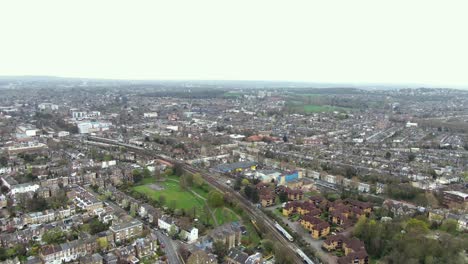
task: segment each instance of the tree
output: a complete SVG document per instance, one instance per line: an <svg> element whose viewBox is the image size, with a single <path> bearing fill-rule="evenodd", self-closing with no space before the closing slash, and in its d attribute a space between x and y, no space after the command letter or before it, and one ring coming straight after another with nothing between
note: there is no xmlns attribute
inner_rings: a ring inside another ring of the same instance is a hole
<svg viewBox="0 0 468 264"><path fill-rule="evenodd" d="M170 227L169 232L168 230L168 235L173 238L175 238L175 236L177 233L177 228L173 223Z"/></svg>
<svg viewBox="0 0 468 264"><path fill-rule="evenodd" d="M183 165L182 163L176 163L174 166L174 174L178 176L182 176L184 174L184 170Z"/></svg>
<svg viewBox="0 0 468 264"><path fill-rule="evenodd" d="M251 201L254 203L258 203L260 200L259 194L257 189L255 188L253 188L252 193Z"/></svg>
<svg viewBox="0 0 468 264"><path fill-rule="evenodd" d="M241 182L242 186L245 186L250 185L250 181L249 180L244 178L244 180L243 178Z"/></svg>
<svg viewBox="0 0 468 264"><path fill-rule="evenodd" d="M163 206L164 205L166 201L166 197L165 196L161 194L158 198L158 200L161 206Z"/></svg>
<svg viewBox="0 0 468 264"><path fill-rule="evenodd" d="M8 157L7 157L3 155L1 156L0 157L0 165L4 167L8 165Z"/></svg>
<svg viewBox="0 0 468 264"><path fill-rule="evenodd" d="M457 220L453 219L448 219L444 220L440 228L441 230L454 235L457 234L457 230L458 224Z"/></svg>
<svg viewBox="0 0 468 264"><path fill-rule="evenodd" d="M108 241L106 237L99 237L98 239L97 237L97 242L100 249L101 250L106 250L108 247Z"/></svg>
<svg viewBox="0 0 468 264"><path fill-rule="evenodd" d="M288 200L288 196L286 192L282 191L281 191L278 196L281 203L287 202Z"/></svg>
<svg viewBox="0 0 468 264"><path fill-rule="evenodd" d="M47 202L44 197L39 197L37 193L35 193L32 198L26 198L25 208L27 211L34 212L46 210L48 206Z"/></svg>
<svg viewBox="0 0 468 264"><path fill-rule="evenodd" d="M237 178L236 179L234 183L233 189L237 191L239 191L241 188L241 183L242 179L239 177Z"/></svg>
<svg viewBox="0 0 468 264"><path fill-rule="evenodd" d="M272 241L267 239L266 239L261 242L263 250L268 254L272 252L274 247L274 245Z"/></svg>
<svg viewBox="0 0 468 264"><path fill-rule="evenodd" d="M220 192L213 190L209 192L207 199L209 205L213 207L220 207L224 205L224 199L223 194L220 193Z"/></svg>
<svg viewBox="0 0 468 264"><path fill-rule="evenodd" d="M132 172L133 179L135 183L137 183L141 181L142 180L142 176L140 171L136 169L135 168Z"/></svg>
<svg viewBox="0 0 468 264"><path fill-rule="evenodd" d="M154 172L154 176L157 181L158 181L162 179L161 171L160 171L159 167L156 167Z"/></svg>
<svg viewBox="0 0 468 264"><path fill-rule="evenodd" d="M99 233L108 229L108 226L105 224L101 222L96 218L93 218L90 223L90 234L93 235Z"/></svg>
<svg viewBox="0 0 468 264"><path fill-rule="evenodd" d="M223 262L225 255L226 257L227 252L227 248L224 242L218 240L213 243L213 251L218 257L218 262L221 263Z"/></svg>
<svg viewBox="0 0 468 264"><path fill-rule="evenodd" d="M193 176L193 181L197 187L201 187L204 183L204 179L202 177L199 173L195 173Z"/></svg>
<svg viewBox="0 0 468 264"><path fill-rule="evenodd" d="M58 228L54 228L47 231L42 235L42 241L48 244L59 244L65 242L66 236L66 235L61 229L57 227Z"/></svg>
<svg viewBox="0 0 468 264"><path fill-rule="evenodd" d="M428 232L429 230L429 225L425 222L421 220L415 218L411 218L405 223L406 225L405 230L410 233L424 234Z"/></svg>
<svg viewBox="0 0 468 264"><path fill-rule="evenodd" d="M172 168L168 167L164 172L165 176L169 176L174 175L174 172Z"/></svg>
<svg viewBox="0 0 468 264"><path fill-rule="evenodd" d="M142 176L144 177L142 178L150 178L151 176L151 172L146 166L143 170Z"/></svg>
<svg viewBox="0 0 468 264"><path fill-rule="evenodd" d="M294 262L292 260L289 256L289 253L286 248L279 243L275 243L274 247L275 263L289 264Z"/></svg>
<svg viewBox="0 0 468 264"><path fill-rule="evenodd" d="M244 189L244 193L246 197L250 200L252 198L252 194L253 190L251 186L247 185L249 186L245 186Z"/></svg>
<svg viewBox="0 0 468 264"><path fill-rule="evenodd" d="M391 157L391 153L387 151L385 155L386 160L387 159L390 159Z"/></svg>

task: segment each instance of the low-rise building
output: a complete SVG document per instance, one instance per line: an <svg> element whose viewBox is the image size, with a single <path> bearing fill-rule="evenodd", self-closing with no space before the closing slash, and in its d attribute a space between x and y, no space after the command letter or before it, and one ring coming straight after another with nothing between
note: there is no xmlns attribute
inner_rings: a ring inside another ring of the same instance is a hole
<svg viewBox="0 0 468 264"><path fill-rule="evenodd" d="M114 224L109 228L113 233L115 242L119 242L127 240L141 235L143 230L143 223L138 220L135 219L131 221L115 224Z"/></svg>

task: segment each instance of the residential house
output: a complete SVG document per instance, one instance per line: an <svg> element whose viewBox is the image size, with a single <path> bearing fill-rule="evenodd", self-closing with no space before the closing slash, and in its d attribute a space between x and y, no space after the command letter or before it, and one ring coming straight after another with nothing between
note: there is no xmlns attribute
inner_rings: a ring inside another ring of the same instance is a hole
<svg viewBox="0 0 468 264"><path fill-rule="evenodd" d="M235 248L231 248L226 256L226 263L229 264L245 264L249 256L249 255L239 249Z"/></svg>
<svg viewBox="0 0 468 264"><path fill-rule="evenodd" d="M327 238L322 245L323 248L328 251L343 250L345 256L338 259L338 263L353 264L367 264L369 260L368 255L366 251L365 246L363 242L356 238L348 238L342 235L335 235Z"/></svg>
<svg viewBox="0 0 468 264"><path fill-rule="evenodd" d="M145 257L154 255L158 248L157 242L157 238L140 238L136 240L134 244L135 244L136 256L141 259Z"/></svg>
<svg viewBox="0 0 468 264"><path fill-rule="evenodd" d="M171 226L175 226L175 227L178 233L179 230L177 229L179 229L175 222L173 218L167 215L163 215L159 218L158 219L158 227L161 229L167 231L165 232L169 232L171 228Z"/></svg>
<svg viewBox="0 0 468 264"><path fill-rule="evenodd" d="M201 250L196 250L191 254L186 263L197 264L216 264L218 263L217 258L215 255L206 253L205 251Z"/></svg>
<svg viewBox="0 0 468 264"><path fill-rule="evenodd" d="M238 222L233 222L231 223L227 223L217 227L210 232L210 236L212 237L215 242L220 241L224 243L227 247L229 249L239 246L241 243L241 238L242 232L240 226Z"/></svg>
<svg viewBox="0 0 468 264"><path fill-rule="evenodd" d="M186 230L185 228L181 229L181 231L179 235L181 239L185 240L189 243L192 243L198 239L198 229L194 227L192 227Z"/></svg>

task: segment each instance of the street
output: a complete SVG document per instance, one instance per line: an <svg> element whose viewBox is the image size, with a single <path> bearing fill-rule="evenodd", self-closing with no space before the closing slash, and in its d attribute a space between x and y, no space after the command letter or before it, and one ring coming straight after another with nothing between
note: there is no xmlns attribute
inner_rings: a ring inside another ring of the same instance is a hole
<svg viewBox="0 0 468 264"><path fill-rule="evenodd" d="M172 239L165 235L160 231L155 229L153 229L153 231L156 235L158 238L161 245L164 245L163 251L166 253L167 261L168 264L171 264L182 263L178 257L177 248L177 246Z"/></svg>

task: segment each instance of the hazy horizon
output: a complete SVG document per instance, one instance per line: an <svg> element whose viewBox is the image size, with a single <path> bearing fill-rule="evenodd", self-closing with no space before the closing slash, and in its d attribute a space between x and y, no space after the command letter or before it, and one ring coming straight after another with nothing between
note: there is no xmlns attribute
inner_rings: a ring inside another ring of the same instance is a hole
<svg viewBox="0 0 468 264"><path fill-rule="evenodd" d="M368 0L348 2L332 1L297 1L290 3L275 1L214 1L210 0L190 1L67 1L47 0L35 2L5 0L0 3L0 27L4 41L0 45L0 75L15 76L59 76L65 78L156 81L173 80L223 80L321 83L364 85L371 84L456 88L468 89L468 76L465 71L468 61L468 38L464 32L468 19L464 12L468 6L467 1L450 1L450 4L437 1L394 1L382 3Z"/></svg>

